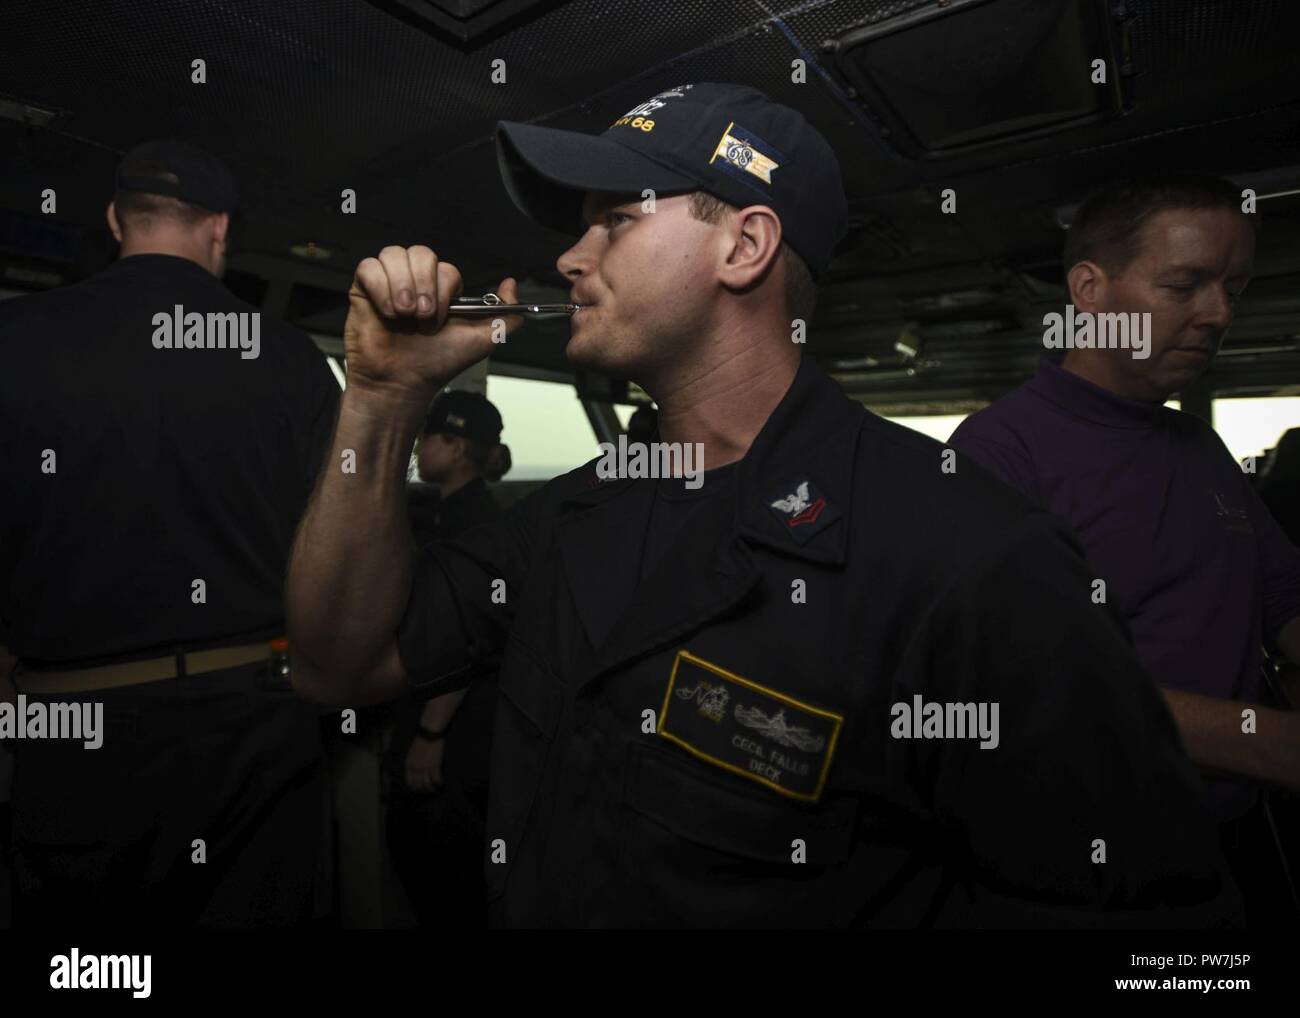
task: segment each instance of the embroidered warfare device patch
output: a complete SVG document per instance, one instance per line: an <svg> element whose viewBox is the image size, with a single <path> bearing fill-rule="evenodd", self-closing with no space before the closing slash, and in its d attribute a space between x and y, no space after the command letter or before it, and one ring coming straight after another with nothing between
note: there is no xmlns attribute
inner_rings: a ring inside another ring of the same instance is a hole
<svg viewBox="0 0 1300 1018"><path fill-rule="evenodd" d="M821 796L844 718L729 672L682 649L676 656L660 716L658 734L684 748L694 756L792 798L815 803Z"/></svg>

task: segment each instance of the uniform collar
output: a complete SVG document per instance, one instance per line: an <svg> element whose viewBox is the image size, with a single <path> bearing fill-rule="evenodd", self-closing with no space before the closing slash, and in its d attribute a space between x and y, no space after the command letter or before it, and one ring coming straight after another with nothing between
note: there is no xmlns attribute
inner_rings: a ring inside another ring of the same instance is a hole
<svg viewBox="0 0 1300 1018"><path fill-rule="evenodd" d="M104 270L109 272L124 271L132 271L136 269L148 269L154 271L173 271L192 274L199 273L211 280L218 281L216 277L200 264L186 257L162 253L142 253L121 257Z"/></svg>
<svg viewBox="0 0 1300 1018"><path fill-rule="evenodd" d="M843 564L846 556L856 449L866 411L861 405L845 396L840 387L810 358L804 357L789 389L759 433L741 465L736 516L737 533L775 550L818 562ZM811 490L825 499L822 518L798 530L791 527L793 516L775 509L772 502L795 494L803 482L811 482Z"/></svg>
<svg viewBox="0 0 1300 1018"><path fill-rule="evenodd" d="M811 561L836 564L845 562L852 481L857 441L866 412L862 406L846 397L841 389L810 357L803 357L789 388L760 431L739 466L734 491L735 505L733 531L752 542ZM579 487L562 500L576 506L594 506L627 496L637 483L631 478L597 479L594 461L580 473ZM793 529L771 502L796 493L805 481L825 499L825 518L803 525L804 530Z"/></svg>
<svg viewBox="0 0 1300 1018"><path fill-rule="evenodd" d="M625 662L678 639L742 602L760 582L764 569L755 547L762 544L783 554L817 562L841 564L845 561L854 454L866 411L845 397L836 384L810 360L803 360L789 388L740 463L727 496L705 501L702 513L676 538L671 553L653 573L640 577L642 550L655 496L654 482L621 479L598 482L594 462L574 474L557 523L557 537L574 604L594 650L593 659L572 671L570 679L579 689ZM791 507L791 497L803 491L809 498Z"/></svg>

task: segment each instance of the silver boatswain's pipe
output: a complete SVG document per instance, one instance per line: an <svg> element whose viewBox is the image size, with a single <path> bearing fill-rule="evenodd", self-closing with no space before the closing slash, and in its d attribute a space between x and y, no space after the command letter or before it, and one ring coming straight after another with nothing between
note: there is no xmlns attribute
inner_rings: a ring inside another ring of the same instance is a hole
<svg viewBox="0 0 1300 1018"><path fill-rule="evenodd" d="M449 314L467 316L495 316L503 314L521 314L535 317L561 315L572 315L579 309L579 305L566 303L554 304L520 303L512 304L504 303L496 293L489 293L480 298L460 298L448 308Z"/></svg>

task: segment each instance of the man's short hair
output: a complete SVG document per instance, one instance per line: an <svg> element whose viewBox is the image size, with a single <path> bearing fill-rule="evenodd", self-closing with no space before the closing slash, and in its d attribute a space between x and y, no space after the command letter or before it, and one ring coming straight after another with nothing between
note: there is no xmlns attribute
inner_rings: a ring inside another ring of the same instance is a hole
<svg viewBox="0 0 1300 1018"><path fill-rule="evenodd" d="M124 234L135 231L146 232L152 229L159 220L169 220L187 228L193 228L214 213L209 210L169 196L131 190L118 190L113 198L119 225ZM175 174L158 165L148 165L134 168L140 172L172 182L178 179Z"/></svg>
<svg viewBox="0 0 1300 1018"><path fill-rule="evenodd" d="M1067 234L1063 260L1066 273L1082 260L1099 264L1110 275L1119 276L1140 253L1143 229L1151 217L1163 211L1221 209L1240 214L1258 232L1258 215L1243 213L1241 188L1227 180L1207 175L1185 174L1168 174L1129 180L1108 186L1091 195L1080 207Z"/></svg>
<svg viewBox="0 0 1300 1018"><path fill-rule="evenodd" d="M785 263L784 293L788 312L792 319L799 319L810 324L816 306L817 294L816 285L804 260L783 240L781 246L781 253ZM717 223L728 210L736 210L733 206L704 191L695 191L690 194L689 209L693 218L710 224Z"/></svg>

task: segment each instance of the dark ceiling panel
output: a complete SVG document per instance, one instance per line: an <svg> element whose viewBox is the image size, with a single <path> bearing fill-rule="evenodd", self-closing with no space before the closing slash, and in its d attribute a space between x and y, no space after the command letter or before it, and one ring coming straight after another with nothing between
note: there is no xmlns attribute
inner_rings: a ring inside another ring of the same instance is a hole
<svg viewBox="0 0 1300 1018"><path fill-rule="evenodd" d="M295 279L312 288L289 302L289 314L320 330L342 322L344 288L356 262L388 243L427 243L462 267L470 293L492 288L507 273L524 278L539 295L561 284L553 264L566 239L534 227L509 204L497 175L492 139L499 118L595 132L650 94L689 80L728 80L752 85L802 110L833 143L843 165L852 227L826 283L809 350L826 360L892 357L894 340L908 329L937 364L915 377L863 381L866 390L901 400L980 395L1011 385L1032 367L1040 307L1059 299L1060 212L1098 184L1129 171L1175 165L1300 188L1300 80L1293 55L1300 5L1287 0L1100 0L1090 8L1120 39L1128 115L936 159L918 158L889 135L889 118L837 70L826 41L929 12L952 48L970 45L958 6L1011 10L1019 0L956 0L944 17L933 0L831 0L796 3L572 0L518 13L479 43L461 41L365 0L8 0L0 10L0 100L0 118L29 104L58 113L45 127L0 120L0 237L30 238L0 249L5 278L35 286L84 274L113 255L102 216L119 154L148 137L185 137L222 155L242 180L243 200L231 265L247 277ZM1283 199L1262 206L1267 225L1258 258L1260 308L1244 299L1237 333L1255 342L1289 345L1299 328L1300 222ZM562 369L565 325L539 322L501 353L502 359ZM947 122L940 102L923 125L933 136L980 128L968 103ZM59 194L58 244L30 224L46 186ZM1032 26L1010 17L999 42L1010 54L1033 44ZM944 86L946 65L909 75L912 89ZM1274 359L1279 380L1300 382L1300 357ZM300 262L289 250L309 242L330 254L324 262ZM342 215L340 191L357 190L357 215ZM940 191L957 192L958 214L940 212ZM207 84L190 82L194 59L206 60ZM1230 387L1238 370L1229 360L1215 370ZM792 81L793 60L806 61L807 81ZM1081 0L1041 0L1042 5L1077 8ZM494 61L504 61L505 83L493 82ZM1258 365L1239 375L1256 384Z"/></svg>

